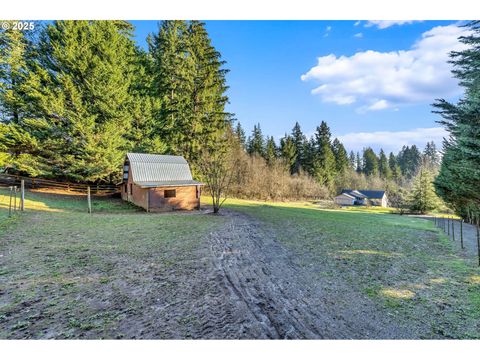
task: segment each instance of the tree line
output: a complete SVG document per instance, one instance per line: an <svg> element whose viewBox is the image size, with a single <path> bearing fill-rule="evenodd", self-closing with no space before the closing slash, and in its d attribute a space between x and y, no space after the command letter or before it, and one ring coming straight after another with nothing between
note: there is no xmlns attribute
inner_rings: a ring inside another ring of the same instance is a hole
<svg viewBox="0 0 480 360"><path fill-rule="evenodd" d="M233 116L225 111L227 85L225 80L226 70L220 54L212 45L204 23L197 21L164 21L160 23L158 31L147 38L148 51L138 47L133 38L133 26L125 21L55 21L49 24L37 24L35 32L4 30L0 31L0 167L9 172L71 181L114 182L119 179L121 166L127 151L180 154L184 156L195 166L201 147L218 146Z"/></svg>
<svg viewBox="0 0 480 360"><path fill-rule="evenodd" d="M296 122L290 133L281 138L278 145L272 136L264 136L259 123L254 125L251 135L247 137L245 132L240 123L237 122L234 133L242 147L249 155L262 157L269 164L273 163L275 159L282 159L293 176L304 172L326 187L334 192L345 186L345 178L353 173L362 174L367 177L376 178L402 185L414 178L422 167L428 168L433 172L438 168L440 161L440 155L433 141L427 143L422 153L416 145L404 146L396 155L392 152L387 156L382 148L378 154L370 147L366 147L361 152L347 151L338 138L332 139L330 128L326 122L322 121L316 129L314 135L309 138L302 132L300 124Z"/></svg>

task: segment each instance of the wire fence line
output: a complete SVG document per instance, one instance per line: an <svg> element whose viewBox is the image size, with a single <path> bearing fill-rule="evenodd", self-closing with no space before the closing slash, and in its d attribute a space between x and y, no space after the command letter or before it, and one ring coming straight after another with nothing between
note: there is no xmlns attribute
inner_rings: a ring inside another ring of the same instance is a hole
<svg viewBox="0 0 480 360"><path fill-rule="evenodd" d="M111 194L119 191L119 186L114 184L90 184L80 183L62 182L38 178L33 178L7 174L0 174L0 184L11 186L20 186L23 179L26 188L35 189L48 188L64 190L68 192L78 192L87 193L89 187L92 193L97 194Z"/></svg>
<svg viewBox="0 0 480 360"><path fill-rule="evenodd" d="M455 219L452 217L432 217L436 227L441 229L451 240L459 244L461 249L474 256L478 257L478 266L480 266L480 228L479 224L473 224L467 223L462 219Z"/></svg>

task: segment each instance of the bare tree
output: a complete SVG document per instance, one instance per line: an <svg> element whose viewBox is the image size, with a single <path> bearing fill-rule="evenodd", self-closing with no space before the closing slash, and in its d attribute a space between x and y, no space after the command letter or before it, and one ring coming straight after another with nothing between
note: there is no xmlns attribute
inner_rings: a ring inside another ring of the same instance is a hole
<svg viewBox="0 0 480 360"><path fill-rule="evenodd" d="M216 148L206 149L202 152L198 166L203 175L203 178L206 183L211 196L214 214L218 213L221 207L227 198L227 194L233 177L233 170L234 164L233 153L230 146L223 146Z"/></svg>

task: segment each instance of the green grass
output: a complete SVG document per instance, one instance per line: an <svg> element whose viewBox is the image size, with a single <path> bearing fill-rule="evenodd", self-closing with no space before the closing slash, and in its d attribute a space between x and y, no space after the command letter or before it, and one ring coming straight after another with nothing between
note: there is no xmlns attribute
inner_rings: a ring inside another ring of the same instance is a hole
<svg viewBox="0 0 480 360"><path fill-rule="evenodd" d="M297 254L303 266L312 268L320 277L330 279L333 283L339 279L347 282L355 290L374 300L383 310L394 309L395 320L418 328L418 337L480 338L480 304L480 273L474 259L466 259L455 253L451 241L428 220L373 211L359 211L355 209L322 210L309 203L277 203L230 200L225 204L229 208L246 213L262 221L277 239Z"/></svg>

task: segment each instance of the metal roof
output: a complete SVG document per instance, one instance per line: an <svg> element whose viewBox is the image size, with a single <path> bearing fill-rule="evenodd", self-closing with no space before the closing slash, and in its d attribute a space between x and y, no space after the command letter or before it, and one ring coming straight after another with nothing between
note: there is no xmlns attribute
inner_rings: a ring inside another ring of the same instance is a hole
<svg viewBox="0 0 480 360"><path fill-rule="evenodd" d="M133 182L144 187L149 187L175 185L186 184L196 185L200 183L194 181L187 161L181 156L151 154L133 153L128 153L127 156L130 166Z"/></svg>
<svg viewBox="0 0 480 360"><path fill-rule="evenodd" d="M346 194L357 197L363 197L361 196L371 199L380 199L384 197L385 191L383 190L357 190L343 189L341 194Z"/></svg>
<svg viewBox="0 0 480 360"><path fill-rule="evenodd" d="M158 187L177 186L179 187L184 186L201 185L205 185L202 183L194 180L188 181L189 180L185 181L168 181L148 182L136 182L136 184L143 188Z"/></svg>

